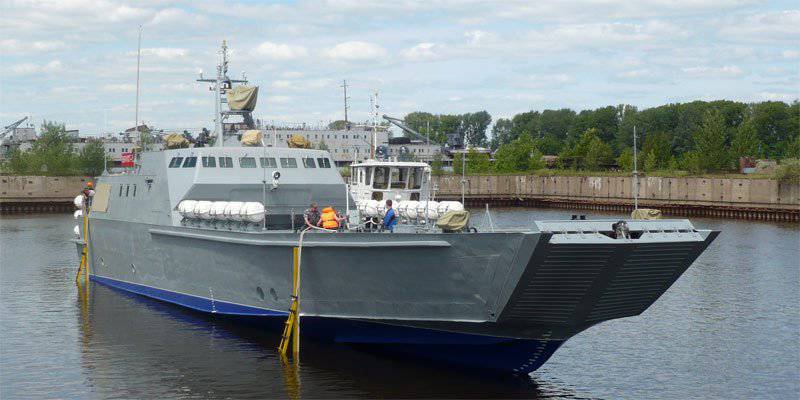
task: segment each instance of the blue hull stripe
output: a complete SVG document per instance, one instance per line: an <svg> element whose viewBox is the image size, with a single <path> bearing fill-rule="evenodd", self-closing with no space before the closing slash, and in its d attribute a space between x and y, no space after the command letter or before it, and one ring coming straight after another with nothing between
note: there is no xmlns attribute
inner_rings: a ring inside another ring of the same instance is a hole
<svg viewBox="0 0 800 400"><path fill-rule="evenodd" d="M159 300L177 304L197 311L239 316L260 316L264 317L275 316L287 316L289 313L233 303L218 301L212 299L186 294L169 291L149 286L128 282L121 281L96 275L91 275L91 279L102 284L123 290L135 293Z"/></svg>

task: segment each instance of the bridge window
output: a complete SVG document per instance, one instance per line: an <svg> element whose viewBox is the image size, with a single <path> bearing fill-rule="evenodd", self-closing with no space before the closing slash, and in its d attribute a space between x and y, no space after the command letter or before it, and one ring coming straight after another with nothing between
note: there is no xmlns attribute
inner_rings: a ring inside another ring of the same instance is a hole
<svg viewBox="0 0 800 400"><path fill-rule="evenodd" d="M128 183L126 186L125 196L127 197L129 196L130 186Z"/></svg>
<svg viewBox="0 0 800 400"><path fill-rule="evenodd" d="M317 162L320 168L331 168L330 161L328 158L317 158Z"/></svg>
<svg viewBox="0 0 800 400"><path fill-rule="evenodd" d="M280 158L281 167L284 168L297 168L297 163L295 158Z"/></svg>
<svg viewBox="0 0 800 400"><path fill-rule="evenodd" d="M232 168L233 166L232 158L230 157L218 157L219 161L219 164L220 168Z"/></svg>
<svg viewBox="0 0 800 400"><path fill-rule="evenodd" d="M276 159L272 157L262 157L258 160L260 161L261 168L277 168L277 166Z"/></svg>
<svg viewBox="0 0 800 400"><path fill-rule="evenodd" d="M374 172L373 187L376 189L387 189L389 181L389 167L376 167Z"/></svg>
<svg viewBox="0 0 800 400"><path fill-rule="evenodd" d="M409 189L420 189L422 184L423 176L424 172L423 168L413 168L409 181Z"/></svg>
<svg viewBox="0 0 800 400"><path fill-rule="evenodd" d="M203 167L214 168L216 167L216 159L213 157L202 157L202 165Z"/></svg>
<svg viewBox="0 0 800 400"><path fill-rule="evenodd" d="M123 189L123 185L120 184L119 191L119 195L117 196L121 197L122 195Z"/></svg>
<svg viewBox="0 0 800 400"><path fill-rule="evenodd" d="M240 167L243 168L256 168L256 162L254 157L241 157L239 160Z"/></svg>
<svg viewBox="0 0 800 400"><path fill-rule="evenodd" d="M404 189L406 188L408 177L408 168L398 168L394 167L396 168L392 168L391 175L391 188Z"/></svg>
<svg viewBox="0 0 800 400"><path fill-rule="evenodd" d="M313 158L309 157L308 158L304 157L305 158L302 158L304 166L304 167L309 168L316 168L315 162Z"/></svg>
<svg viewBox="0 0 800 400"><path fill-rule="evenodd" d="M173 157L170 162L169 167L170 168L176 168L180 167L183 160L183 157Z"/></svg>
<svg viewBox="0 0 800 400"><path fill-rule="evenodd" d="M133 186L133 195L135 198L137 190L137 186L135 183Z"/></svg>
<svg viewBox="0 0 800 400"><path fill-rule="evenodd" d="M187 157L184 161L182 165L183 168L192 168L196 167L196 165L197 157Z"/></svg>

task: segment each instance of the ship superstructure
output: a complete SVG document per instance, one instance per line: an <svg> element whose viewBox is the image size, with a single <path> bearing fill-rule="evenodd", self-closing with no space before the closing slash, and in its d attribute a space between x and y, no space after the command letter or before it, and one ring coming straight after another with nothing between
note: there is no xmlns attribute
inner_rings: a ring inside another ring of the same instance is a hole
<svg viewBox="0 0 800 400"><path fill-rule="evenodd" d="M522 229L482 232L474 228L445 233L433 223L441 214L459 208L460 203L441 208L429 187L430 170L425 164L367 161L353 165L354 183L348 187L324 150L260 146L250 147L217 145L143 153L140 167L131 173L102 176L98 181L89 220L89 253L91 277L96 282L200 311L264 322L285 320L291 302L293 253L305 228L301 215L311 202L349 212L352 217L340 231L310 230L303 235L301 311L304 337L370 346L463 365L521 373L538 369L568 338L602 321L641 314L669 288L715 238L718 232L696 229L686 220L627 221L623 230L616 221L543 221ZM367 210L367 203L377 207L388 198L397 202L406 229L390 235L362 223L382 214L381 209Z"/></svg>

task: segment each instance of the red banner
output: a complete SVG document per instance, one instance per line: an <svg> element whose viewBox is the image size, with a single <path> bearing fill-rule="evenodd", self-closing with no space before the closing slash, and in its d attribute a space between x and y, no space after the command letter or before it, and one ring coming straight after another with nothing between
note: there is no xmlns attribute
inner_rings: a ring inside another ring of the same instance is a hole
<svg viewBox="0 0 800 400"><path fill-rule="evenodd" d="M121 161L121 166L124 167L134 167L134 153L132 152L123 152L125 153L121 153L122 160Z"/></svg>

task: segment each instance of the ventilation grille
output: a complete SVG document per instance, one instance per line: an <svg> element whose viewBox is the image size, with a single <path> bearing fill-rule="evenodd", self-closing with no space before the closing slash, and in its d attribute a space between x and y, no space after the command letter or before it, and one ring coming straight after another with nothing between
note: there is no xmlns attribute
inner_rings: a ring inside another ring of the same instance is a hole
<svg viewBox="0 0 800 400"><path fill-rule="evenodd" d="M517 294L516 298L504 316L510 320L524 320L528 322L564 323L568 321L594 281L603 270L614 251L610 246L564 245L551 246L546 257ZM528 268L534 268L529 264Z"/></svg>
<svg viewBox="0 0 800 400"><path fill-rule="evenodd" d="M640 314L656 300L678 277L688 266L686 260L695 248L696 243L673 243L669 244L653 244L639 245L627 259L587 318L589 322L594 322Z"/></svg>

